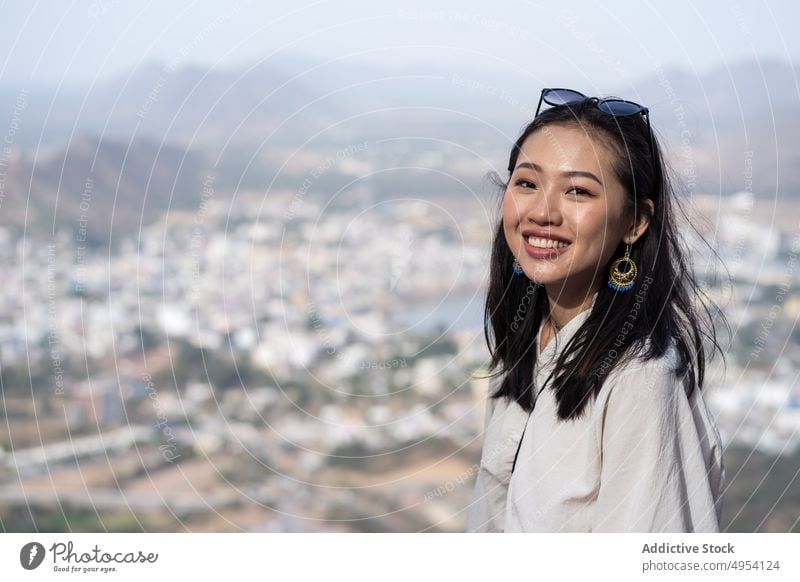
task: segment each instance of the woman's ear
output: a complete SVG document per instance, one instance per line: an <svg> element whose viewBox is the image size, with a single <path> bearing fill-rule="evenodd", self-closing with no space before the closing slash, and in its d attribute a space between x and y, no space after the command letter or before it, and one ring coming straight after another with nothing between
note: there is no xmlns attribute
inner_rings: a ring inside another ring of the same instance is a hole
<svg viewBox="0 0 800 582"><path fill-rule="evenodd" d="M632 244L638 240L642 236L643 236L649 226L651 217L654 213L654 205L651 199L647 198L641 202L649 208L649 212L643 212L637 211L634 220L631 224L628 235L623 239L627 244Z"/></svg>

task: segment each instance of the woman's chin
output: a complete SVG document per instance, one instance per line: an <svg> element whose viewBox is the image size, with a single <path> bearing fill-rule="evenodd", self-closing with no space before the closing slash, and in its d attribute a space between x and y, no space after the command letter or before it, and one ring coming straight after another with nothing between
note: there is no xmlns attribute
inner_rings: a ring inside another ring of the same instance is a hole
<svg viewBox="0 0 800 582"><path fill-rule="evenodd" d="M547 286L561 286L567 280L567 276L562 273L555 273L547 269L523 267L528 278L537 284Z"/></svg>

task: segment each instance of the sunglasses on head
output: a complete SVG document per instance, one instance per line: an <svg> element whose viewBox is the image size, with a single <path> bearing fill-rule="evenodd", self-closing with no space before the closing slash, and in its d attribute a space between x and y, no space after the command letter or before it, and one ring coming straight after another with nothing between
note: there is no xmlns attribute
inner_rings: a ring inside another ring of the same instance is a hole
<svg viewBox="0 0 800 582"><path fill-rule="evenodd" d="M563 88L544 88L541 93L535 117L538 117L542 103L543 102L556 107L575 105L588 100L594 102L600 111L613 116L622 117L640 114L644 116L648 129L651 159L655 165L653 137L652 129L650 125L648 108L634 102L615 98L600 99L595 97L588 97L577 91Z"/></svg>

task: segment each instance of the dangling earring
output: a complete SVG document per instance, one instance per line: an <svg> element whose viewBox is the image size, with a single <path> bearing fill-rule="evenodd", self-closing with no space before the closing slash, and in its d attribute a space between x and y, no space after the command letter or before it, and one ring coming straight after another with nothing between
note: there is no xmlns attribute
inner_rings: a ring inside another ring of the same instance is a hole
<svg viewBox="0 0 800 582"><path fill-rule="evenodd" d="M617 259L612 263L611 268L610 277L608 281L608 286L617 291L628 291L633 288L635 279L637 274L637 268L635 263L630 257L631 244L627 244L624 256ZM627 263L628 269L623 272L620 268L621 263Z"/></svg>
<svg viewBox="0 0 800 582"><path fill-rule="evenodd" d="M524 272L520 265L518 261L519 260L515 258L513 264L513 271L515 275L520 275L524 273Z"/></svg>

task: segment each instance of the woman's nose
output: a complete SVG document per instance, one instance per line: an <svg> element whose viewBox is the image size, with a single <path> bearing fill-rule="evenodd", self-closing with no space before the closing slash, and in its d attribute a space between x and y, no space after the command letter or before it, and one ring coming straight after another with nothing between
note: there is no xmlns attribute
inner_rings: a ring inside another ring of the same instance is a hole
<svg viewBox="0 0 800 582"><path fill-rule="evenodd" d="M546 224L551 223L558 224L561 220L561 198L557 191L553 189L546 189L542 188L536 195L530 197L526 208L523 214L523 219L529 222L533 222L539 224Z"/></svg>

